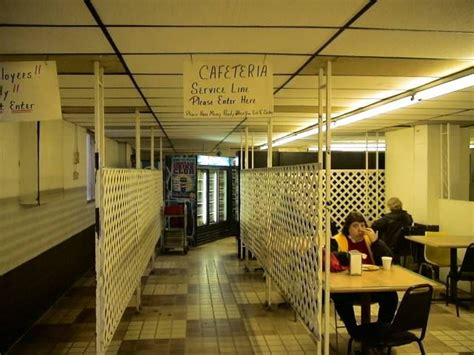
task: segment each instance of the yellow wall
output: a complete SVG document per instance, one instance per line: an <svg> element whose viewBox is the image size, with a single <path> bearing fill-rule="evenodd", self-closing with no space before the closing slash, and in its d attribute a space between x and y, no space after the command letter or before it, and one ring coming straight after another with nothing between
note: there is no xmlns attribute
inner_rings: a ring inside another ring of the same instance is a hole
<svg viewBox="0 0 474 355"><path fill-rule="evenodd" d="M45 161L43 167L45 175L50 177L53 171L56 175L61 174L65 194L41 206L24 206L19 203L20 187L20 123L0 123L0 275L5 273L87 228L95 223L94 210L95 206L93 202L86 202L86 130L64 121L61 128L62 134L58 143L47 144L45 150L57 149L62 150L62 161L52 159ZM107 144L111 163L110 167L125 167L126 157L122 155L118 156L119 149L117 141L107 140ZM74 164L74 151L79 151L79 164ZM78 179L73 178L76 170Z"/></svg>

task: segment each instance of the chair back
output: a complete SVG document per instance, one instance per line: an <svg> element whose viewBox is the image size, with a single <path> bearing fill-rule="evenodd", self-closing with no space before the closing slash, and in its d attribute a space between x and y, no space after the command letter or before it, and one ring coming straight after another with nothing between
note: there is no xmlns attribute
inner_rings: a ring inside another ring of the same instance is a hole
<svg viewBox="0 0 474 355"><path fill-rule="evenodd" d="M391 331L397 332L421 329L420 341L424 338L427 326L433 292L433 287L428 284L421 284L409 288L405 293L391 325Z"/></svg>
<svg viewBox="0 0 474 355"><path fill-rule="evenodd" d="M467 247L459 272L461 278L463 273L467 273L474 274L474 243L472 243Z"/></svg>
<svg viewBox="0 0 474 355"><path fill-rule="evenodd" d="M442 248L427 246L425 246L424 255L425 260L429 263L438 266L446 267L450 265L450 252L449 248ZM426 237L440 237L447 236L447 232L438 232L426 231L425 234Z"/></svg>

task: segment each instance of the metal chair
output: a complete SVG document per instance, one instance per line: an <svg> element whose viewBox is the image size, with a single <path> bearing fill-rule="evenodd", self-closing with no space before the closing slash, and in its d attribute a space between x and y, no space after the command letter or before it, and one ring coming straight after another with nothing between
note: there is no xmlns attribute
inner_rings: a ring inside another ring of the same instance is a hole
<svg viewBox="0 0 474 355"><path fill-rule="evenodd" d="M435 279L439 279L439 267L450 267L450 250L447 248L440 248L428 246L424 246L424 259L425 261L420 264L419 269L419 273L422 274L423 268L428 268L431 273L431 277ZM431 237L440 237L447 236L447 232L435 232L427 231L424 236Z"/></svg>
<svg viewBox="0 0 474 355"><path fill-rule="evenodd" d="M447 278L446 289L446 305L448 304L448 300L452 297L456 305L456 313L459 318L459 300L457 296L457 283L460 281L469 281L472 283L474 280L474 243L471 243L467 248L460 269L453 275L450 271ZM455 282L454 293L453 295L449 295L450 289L450 282ZM467 298L466 300L472 300L472 298Z"/></svg>
<svg viewBox="0 0 474 355"><path fill-rule="evenodd" d="M426 284L412 286L406 291L393 320L391 324L377 323L366 324L359 326L358 338L350 338L348 345L348 354L351 354L353 340L361 342L363 346L370 348L388 348L388 354L392 353L390 348L408 344L413 342L417 342L419 346L421 354L426 354L422 342L425 336L427 327L433 291L433 286ZM420 335L413 333L412 330L421 330Z"/></svg>

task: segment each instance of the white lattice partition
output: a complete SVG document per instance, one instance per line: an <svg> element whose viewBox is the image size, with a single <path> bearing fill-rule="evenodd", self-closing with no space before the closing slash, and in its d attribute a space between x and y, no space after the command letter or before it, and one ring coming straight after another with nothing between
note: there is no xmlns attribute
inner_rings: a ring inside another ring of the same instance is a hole
<svg viewBox="0 0 474 355"><path fill-rule="evenodd" d="M283 295L310 330L319 337L320 329L317 322L319 313L317 301L321 283L318 273L317 217L318 207L318 196L316 187L318 187L317 164L304 165L248 170L241 171L241 237L245 245L252 251Z"/></svg>
<svg viewBox="0 0 474 355"><path fill-rule="evenodd" d="M161 228L160 210L163 202L162 189L162 172L157 170L114 169L103 168L101 172L100 234L96 244L96 261L97 289L96 294L97 352L103 355L110 343L124 311L137 287L154 250Z"/></svg>
<svg viewBox="0 0 474 355"><path fill-rule="evenodd" d="M331 217L341 228L346 217L350 211L357 211L363 214L369 223L379 218L384 211L385 201L385 174L384 170L377 170L331 170L331 196L332 202ZM325 198L325 190L322 197Z"/></svg>

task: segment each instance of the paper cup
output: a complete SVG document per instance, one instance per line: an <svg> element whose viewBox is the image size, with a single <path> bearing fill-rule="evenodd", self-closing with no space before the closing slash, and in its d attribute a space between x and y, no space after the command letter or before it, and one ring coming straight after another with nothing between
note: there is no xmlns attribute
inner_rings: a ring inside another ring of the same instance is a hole
<svg viewBox="0 0 474 355"><path fill-rule="evenodd" d="M383 270L389 270L391 269L392 257L388 256L383 256L385 257L382 257Z"/></svg>

